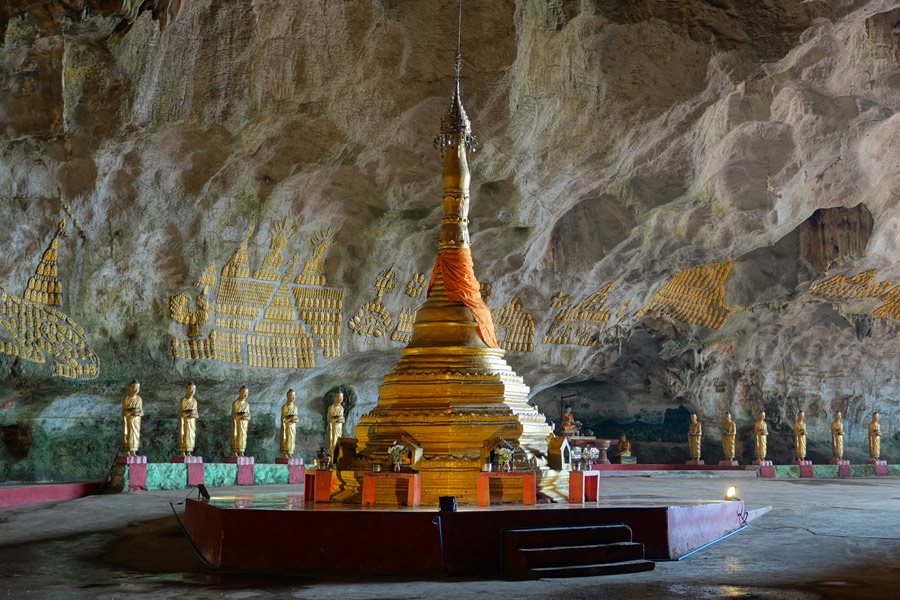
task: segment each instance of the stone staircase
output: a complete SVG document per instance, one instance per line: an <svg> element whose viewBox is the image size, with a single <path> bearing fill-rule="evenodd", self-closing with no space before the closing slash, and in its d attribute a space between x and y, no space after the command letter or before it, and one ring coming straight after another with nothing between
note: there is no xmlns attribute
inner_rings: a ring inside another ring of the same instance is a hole
<svg viewBox="0 0 900 600"><path fill-rule="evenodd" d="M634 573L652 570L656 564L644 559L644 548L642 544L633 542L631 529L623 524L606 524L601 525L543 528L511 529L503 532L503 570L505 577L513 579L525 579L578 577Z"/></svg>

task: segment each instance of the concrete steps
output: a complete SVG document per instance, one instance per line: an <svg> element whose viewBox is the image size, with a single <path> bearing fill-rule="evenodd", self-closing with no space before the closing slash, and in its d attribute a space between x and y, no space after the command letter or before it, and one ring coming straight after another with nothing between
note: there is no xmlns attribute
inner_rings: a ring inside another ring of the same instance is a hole
<svg viewBox="0 0 900 600"><path fill-rule="evenodd" d="M644 560L644 545L632 541L632 530L623 524L606 524L585 526L513 529L503 531L503 570L506 577L516 579L575 577L632 573L653 570L654 562Z"/></svg>

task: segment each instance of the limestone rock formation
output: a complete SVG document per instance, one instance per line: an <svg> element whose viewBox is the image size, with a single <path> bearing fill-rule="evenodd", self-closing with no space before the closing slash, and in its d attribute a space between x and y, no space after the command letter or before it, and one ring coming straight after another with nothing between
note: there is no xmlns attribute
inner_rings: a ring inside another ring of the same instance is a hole
<svg viewBox="0 0 900 600"><path fill-rule="evenodd" d="M375 403L377 386L404 346L434 255L440 208L440 156L431 146L452 83L457 3L449 0L150 2L129 21L112 0L21 0L0 6L0 156L0 380L0 480L101 477L118 449L118 404L130 378L141 378L145 414L143 450L153 460L164 460L174 449L176 404L186 379L197 380L201 414L197 452L215 459L226 451L229 404L242 384L249 385L254 409L248 452L268 461L276 454L277 408L288 386L299 392L298 455L310 458L324 437L325 392L340 385L355 393L346 431ZM467 0L464 5L463 88L480 147L472 162L471 227L475 264L510 364L532 389L532 401L553 420L568 402L584 424L605 436L628 432L640 457L673 458L686 413L695 410L706 427L704 456L715 459L716 425L729 410L739 424L738 452L749 458L749 425L759 408L770 414L772 459L789 461L788 428L796 409L806 410L812 459L827 456L828 424L834 409L845 415L849 459L864 457L865 424L874 409L882 412L883 457L900 459L900 371L895 358L900 314L900 219L896 199L900 130L900 3L884 0L784 1ZM41 303L52 264L42 260L63 218L67 234L56 245L59 305Z"/></svg>

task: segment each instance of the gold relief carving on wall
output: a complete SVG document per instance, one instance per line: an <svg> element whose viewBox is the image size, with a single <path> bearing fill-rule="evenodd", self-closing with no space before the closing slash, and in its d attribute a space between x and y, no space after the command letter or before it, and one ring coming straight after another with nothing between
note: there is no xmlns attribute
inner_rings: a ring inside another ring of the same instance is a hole
<svg viewBox="0 0 900 600"><path fill-rule="evenodd" d="M0 287L0 325L8 336L7 340L0 338L0 352L40 364L46 363L46 353L53 358L53 375L73 379L93 379L99 375L99 359L86 340L83 328L59 309L52 308L61 304L62 288L57 275L58 242L61 237L66 237L66 220L62 219L58 225L57 231L40 261L33 276L29 279L22 299Z"/></svg>
<svg viewBox="0 0 900 600"><path fill-rule="evenodd" d="M363 336L367 344L373 343L373 339L384 337L393 328L394 324L392 317L383 304L382 299L384 294L393 292L396 286L396 274L393 265L381 272L372 286L376 293L376 297L370 302L365 303L351 319L348 323L348 327L353 334Z"/></svg>
<svg viewBox="0 0 900 600"><path fill-rule="evenodd" d="M298 229L285 219L272 225L272 240L261 266L250 275L248 245L254 229L250 227L242 243L223 268L217 282L214 264L209 266L194 285L202 289L194 300L195 308L191 308L191 294L182 293L170 298L170 315L174 321L188 326L188 339L172 338L173 357L187 359L202 359L267 368L311 368L315 366L316 347L328 358L340 356L340 330L343 290L324 286L325 278L321 271L325 253L333 245L334 237L330 230L312 236L313 257L306 261L305 271L308 277L299 276L292 280L299 257L294 256L281 273L285 250ZM211 326L204 340L203 331L207 324Z"/></svg>
<svg viewBox="0 0 900 600"><path fill-rule="evenodd" d="M254 272L253 277L255 279L265 281L275 281L279 279L279 268L283 260L283 256L282 252L290 239L292 239L296 232L296 226L288 223L286 216L282 223L273 223L272 228L273 239L270 243L270 248L264 258L262 266Z"/></svg>
<svg viewBox="0 0 900 600"><path fill-rule="evenodd" d="M563 344L570 344L586 346L594 346L598 343L594 335L599 332L609 317L609 311L606 305L607 296L615 283L611 282L571 306L567 306L569 296L565 296L565 301L560 302L563 296L559 292L551 301L552 307L565 306L555 316L543 339L544 343Z"/></svg>
<svg viewBox="0 0 900 600"><path fill-rule="evenodd" d="M558 291L551 299L551 307L556 308L564 306L568 303L571 298L571 295L564 295Z"/></svg>
<svg viewBox="0 0 900 600"><path fill-rule="evenodd" d="M680 321L709 328L720 329L732 312L739 312L745 309L728 307L724 303L724 284L732 267L732 261L708 264L683 270L675 274L648 302L637 314L638 316L652 309L657 309Z"/></svg>
<svg viewBox="0 0 900 600"><path fill-rule="evenodd" d="M58 244L60 237L69 237L65 229L67 220L63 219L59 222L57 231L47 249L44 253L35 273L29 280L24 295L25 300L53 306L61 306L61 284L57 276L57 266Z"/></svg>
<svg viewBox="0 0 900 600"><path fill-rule="evenodd" d="M326 281L324 273L324 260L328 250L332 247L335 241L335 236L330 227L326 230L315 233L309 240L313 248L313 256L307 260L301 273L296 279L295 283L299 284L321 286L325 286Z"/></svg>
<svg viewBox="0 0 900 600"><path fill-rule="evenodd" d="M631 299L627 299L621 306L617 312L616 315L617 318L620 318L626 315L630 309L632 301Z"/></svg>
<svg viewBox="0 0 900 600"><path fill-rule="evenodd" d="M491 283L487 282L480 282L480 291L483 301L487 304L492 296L493 292Z"/></svg>
<svg viewBox="0 0 900 600"><path fill-rule="evenodd" d="M887 281L872 285L876 275L875 269L862 272L848 279L844 275L838 274L824 281L812 285L809 290L810 294L833 300L850 300L868 298L876 298L886 294L893 284Z"/></svg>
<svg viewBox="0 0 900 600"><path fill-rule="evenodd" d="M425 290L426 284L425 275L417 272L407 284L405 292L407 296L414 298L420 295Z"/></svg>
<svg viewBox="0 0 900 600"><path fill-rule="evenodd" d="M391 333L391 340L403 343L409 343L413 330L413 325L417 314L417 310L411 309L404 307L400 312L395 330Z"/></svg>
<svg viewBox="0 0 900 600"><path fill-rule="evenodd" d="M502 348L512 351L532 351L534 347L534 324L532 316L526 311L519 296L515 296L503 305L493 317L494 323L498 331L498 343Z"/></svg>
<svg viewBox="0 0 900 600"><path fill-rule="evenodd" d="M885 303L871 312L873 316L880 318L900 319L900 285L894 286L893 282L885 281L873 284L877 272L873 269L859 273L853 277L847 278L843 274L838 274L826 280L812 285L809 290L809 294L836 301L845 301L869 298L877 298Z"/></svg>

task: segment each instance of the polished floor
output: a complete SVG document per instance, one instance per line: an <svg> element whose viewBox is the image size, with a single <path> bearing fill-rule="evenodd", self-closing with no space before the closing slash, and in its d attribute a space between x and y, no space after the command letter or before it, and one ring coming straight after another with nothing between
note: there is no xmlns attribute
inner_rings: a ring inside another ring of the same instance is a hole
<svg viewBox="0 0 900 600"><path fill-rule="evenodd" d="M900 478L837 480L692 479L659 477L618 479L603 486L608 499L653 501L680 497L688 502L719 499L731 482L750 508L771 505L773 510L750 524L749 528L680 561L659 563L654 571L635 575L579 579L515 582L452 578L415 579L378 576L301 576L264 572L213 571L202 565L183 536L169 504L183 501L186 491L97 496L64 502L0 509L0 598L282 598L311 599L484 598L546 599L615 598L833 598L900 598ZM254 492L280 494L271 501L282 501L288 486L271 486ZM245 496L247 488L214 489L216 496ZM284 531L299 544L315 544L301 532ZM397 548L397 560L416 560Z"/></svg>

